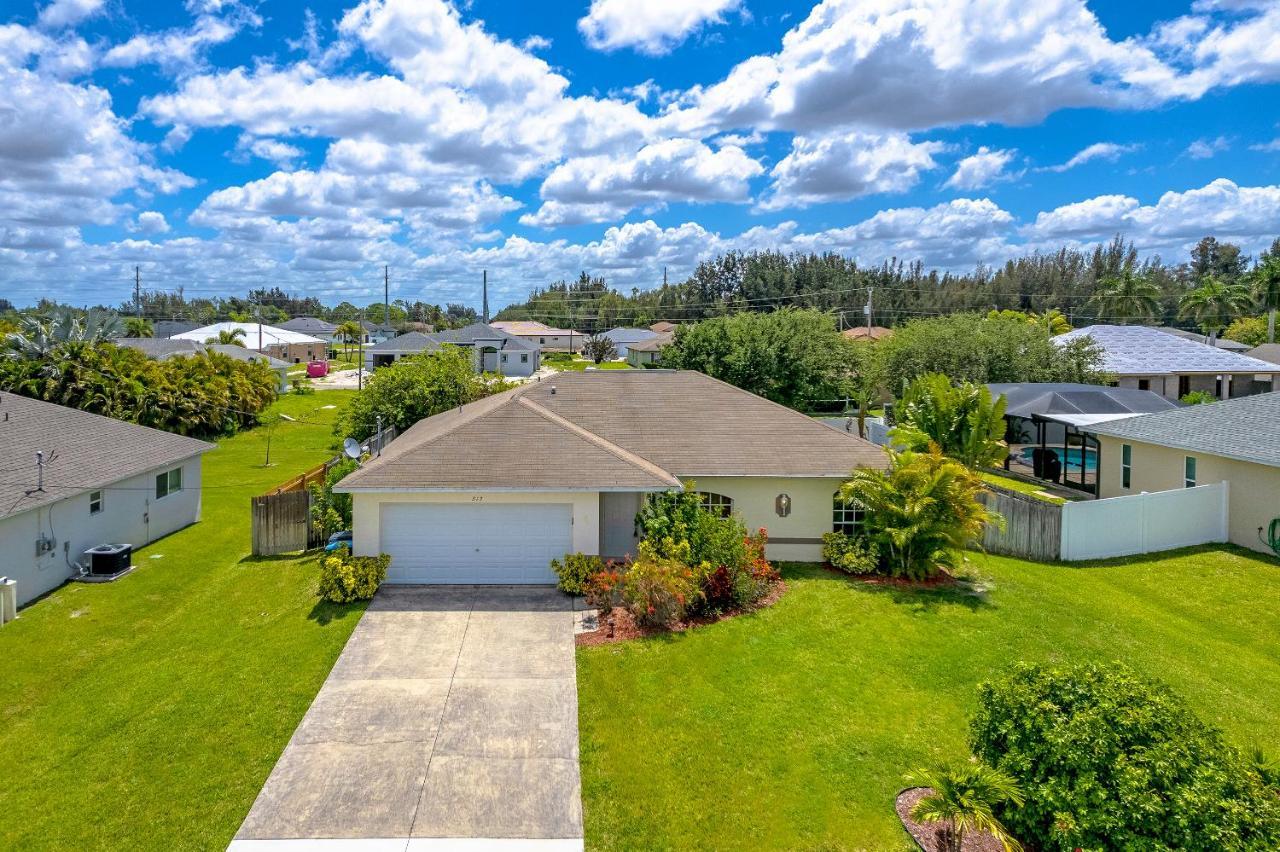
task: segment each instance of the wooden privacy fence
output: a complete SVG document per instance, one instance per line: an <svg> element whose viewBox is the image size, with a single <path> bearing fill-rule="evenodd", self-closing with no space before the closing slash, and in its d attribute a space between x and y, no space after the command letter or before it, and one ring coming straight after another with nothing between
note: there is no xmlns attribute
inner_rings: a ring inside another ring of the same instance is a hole
<svg viewBox="0 0 1280 852"><path fill-rule="evenodd" d="M319 547L325 543L324 537L315 530L310 522L311 486L323 483L330 470L343 461L344 456L337 456L283 483L265 494L251 498L252 536L251 551L254 556L274 555ZM375 457L397 434L394 426L388 426L361 444Z"/></svg>
<svg viewBox="0 0 1280 852"><path fill-rule="evenodd" d="M989 552L1043 562L1060 560L1063 507L993 486L987 486L991 490L980 498L987 507L1005 517L1006 526L1003 532L996 526L988 525L981 544Z"/></svg>

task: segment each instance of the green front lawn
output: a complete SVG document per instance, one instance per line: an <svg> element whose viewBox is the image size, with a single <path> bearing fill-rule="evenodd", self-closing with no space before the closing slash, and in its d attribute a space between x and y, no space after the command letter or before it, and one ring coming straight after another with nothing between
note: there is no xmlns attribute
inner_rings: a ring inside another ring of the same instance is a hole
<svg viewBox="0 0 1280 852"><path fill-rule="evenodd" d="M790 589L775 607L677 636L577 651L584 798L587 848L666 849L912 849L892 808L905 771L934 761L964 758L976 684L1011 660L1121 660L1168 683L1235 743L1280 752L1275 708L1280 705L1280 564L1243 551L1203 549L1082 567L1052 566L974 555L975 566L990 588L982 595L945 591L907 591L857 584L811 566L785 566Z"/></svg>
<svg viewBox="0 0 1280 852"><path fill-rule="evenodd" d="M623 361L606 361L599 364L594 363L588 359L578 358L571 359L565 358L554 360L544 357L543 362L544 366L563 371L581 371L591 368L608 370L615 369L632 369L631 365Z"/></svg>
<svg viewBox="0 0 1280 852"><path fill-rule="evenodd" d="M358 620L362 607L317 605L314 557L249 558L249 499L331 456L331 423L352 392L332 391L322 396L286 396L271 409L309 422L280 422L271 439L272 468L263 468L266 435L261 428L223 441L204 457L203 521L134 553L135 573L109 585L70 584L22 611L19 620L0 629L0 775L0 849L222 849L231 838Z"/></svg>

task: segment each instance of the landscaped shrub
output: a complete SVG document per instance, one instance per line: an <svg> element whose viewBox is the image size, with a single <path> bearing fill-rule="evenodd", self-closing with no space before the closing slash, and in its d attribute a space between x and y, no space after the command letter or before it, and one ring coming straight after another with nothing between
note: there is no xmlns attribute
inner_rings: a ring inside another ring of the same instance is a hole
<svg viewBox="0 0 1280 852"><path fill-rule="evenodd" d="M1280 797L1266 785L1247 759L1224 741L1219 731L1201 722L1167 687L1145 680L1123 665L1075 664L1055 668L1024 663L979 688L979 708L970 730L975 755L1018 779L1026 797L1024 806L1000 814L1012 834L1041 850L1130 849L1270 850L1280 848Z"/></svg>
<svg viewBox="0 0 1280 852"><path fill-rule="evenodd" d="M639 624L669 626L682 621L690 610L701 600L701 577L680 555L687 552L687 546L674 545L668 550L677 556L661 556L646 541L639 544L639 555L624 574L623 597L625 604Z"/></svg>
<svg viewBox="0 0 1280 852"><path fill-rule="evenodd" d="M1185 405L1198 405L1216 402L1217 398L1212 393L1202 390L1196 390L1188 393L1182 396L1179 401Z"/></svg>
<svg viewBox="0 0 1280 852"><path fill-rule="evenodd" d="M352 495L348 493L335 493L333 489L334 485L358 467L356 460L345 458L327 471L323 483L310 486L311 496L310 520L313 528L319 536L326 538L336 532L352 528Z"/></svg>
<svg viewBox="0 0 1280 852"><path fill-rule="evenodd" d="M591 578L605 570L607 563L600 557L595 555L579 553L566 554L563 560L553 559L549 565L558 577L557 587L563 592L573 595L582 595L586 593L588 583Z"/></svg>
<svg viewBox="0 0 1280 852"><path fill-rule="evenodd" d="M879 569L878 549L863 537L857 536L850 536L840 532L829 532L822 536L823 545L822 550L823 557L832 567L849 574L859 575L874 573Z"/></svg>
<svg viewBox="0 0 1280 852"><path fill-rule="evenodd" d="M333 602L340 603L371 599L385 578L392 558L385 553L375 557L352 556L349 551L340 550L322 559L318 591L320 597Z"/></svg>

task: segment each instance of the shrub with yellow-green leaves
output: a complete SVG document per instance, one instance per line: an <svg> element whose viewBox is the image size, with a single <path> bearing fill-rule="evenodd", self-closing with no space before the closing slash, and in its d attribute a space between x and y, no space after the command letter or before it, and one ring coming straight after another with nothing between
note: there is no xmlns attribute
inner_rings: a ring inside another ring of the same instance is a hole
<svg viewBox="0 0 1280 852"><path fill-rule="evenodd" d="M387 553L375 557L353 556L347 551L339 551L324 558L321 565L318 594L326 600L337 603L371 599L385 578L392 558Z"/></svg>

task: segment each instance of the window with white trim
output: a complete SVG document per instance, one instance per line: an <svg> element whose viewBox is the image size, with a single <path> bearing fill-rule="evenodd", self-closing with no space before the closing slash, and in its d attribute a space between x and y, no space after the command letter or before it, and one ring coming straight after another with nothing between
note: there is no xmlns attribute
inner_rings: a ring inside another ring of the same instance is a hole
<svg viewBox="0 0 1280 852"><path fill-rule="evenodd" d="M732 512L733 506L733 500L728 496L716 493L708 492L697 492L700 502L700 507L707 511L721 515L723 517L729 517Z"/></svg>
<svg viewBox="0 0 1280 852"><path fill-rule="evenodd" d="M104 503L104 492L100 490L91 492L89 496L89 511L91 515L97 514L103 511Z"/></svg>
<svg viewBox="0 0 1280 852"><path fill-rule="evenodd" d="M178 467L162 473L156 476L156 499L161 499L182 490L182 468Z"/></svg>
<svg viewBox="0 0 1280 852"><path fill-rule="evenodd" d="M1196 486L1196 457L1188 456L1184 458L1184 487L1188 488L1192 488Z"/></svg>
<svg viewBox="0 0 1280 852"><path fill-rule="evenodd" d="M836 491L833 495L833 531L851 536L859 533L865 516L865 511L862 505L855 500L850 500L843 498L840 491Z"/></svg>

